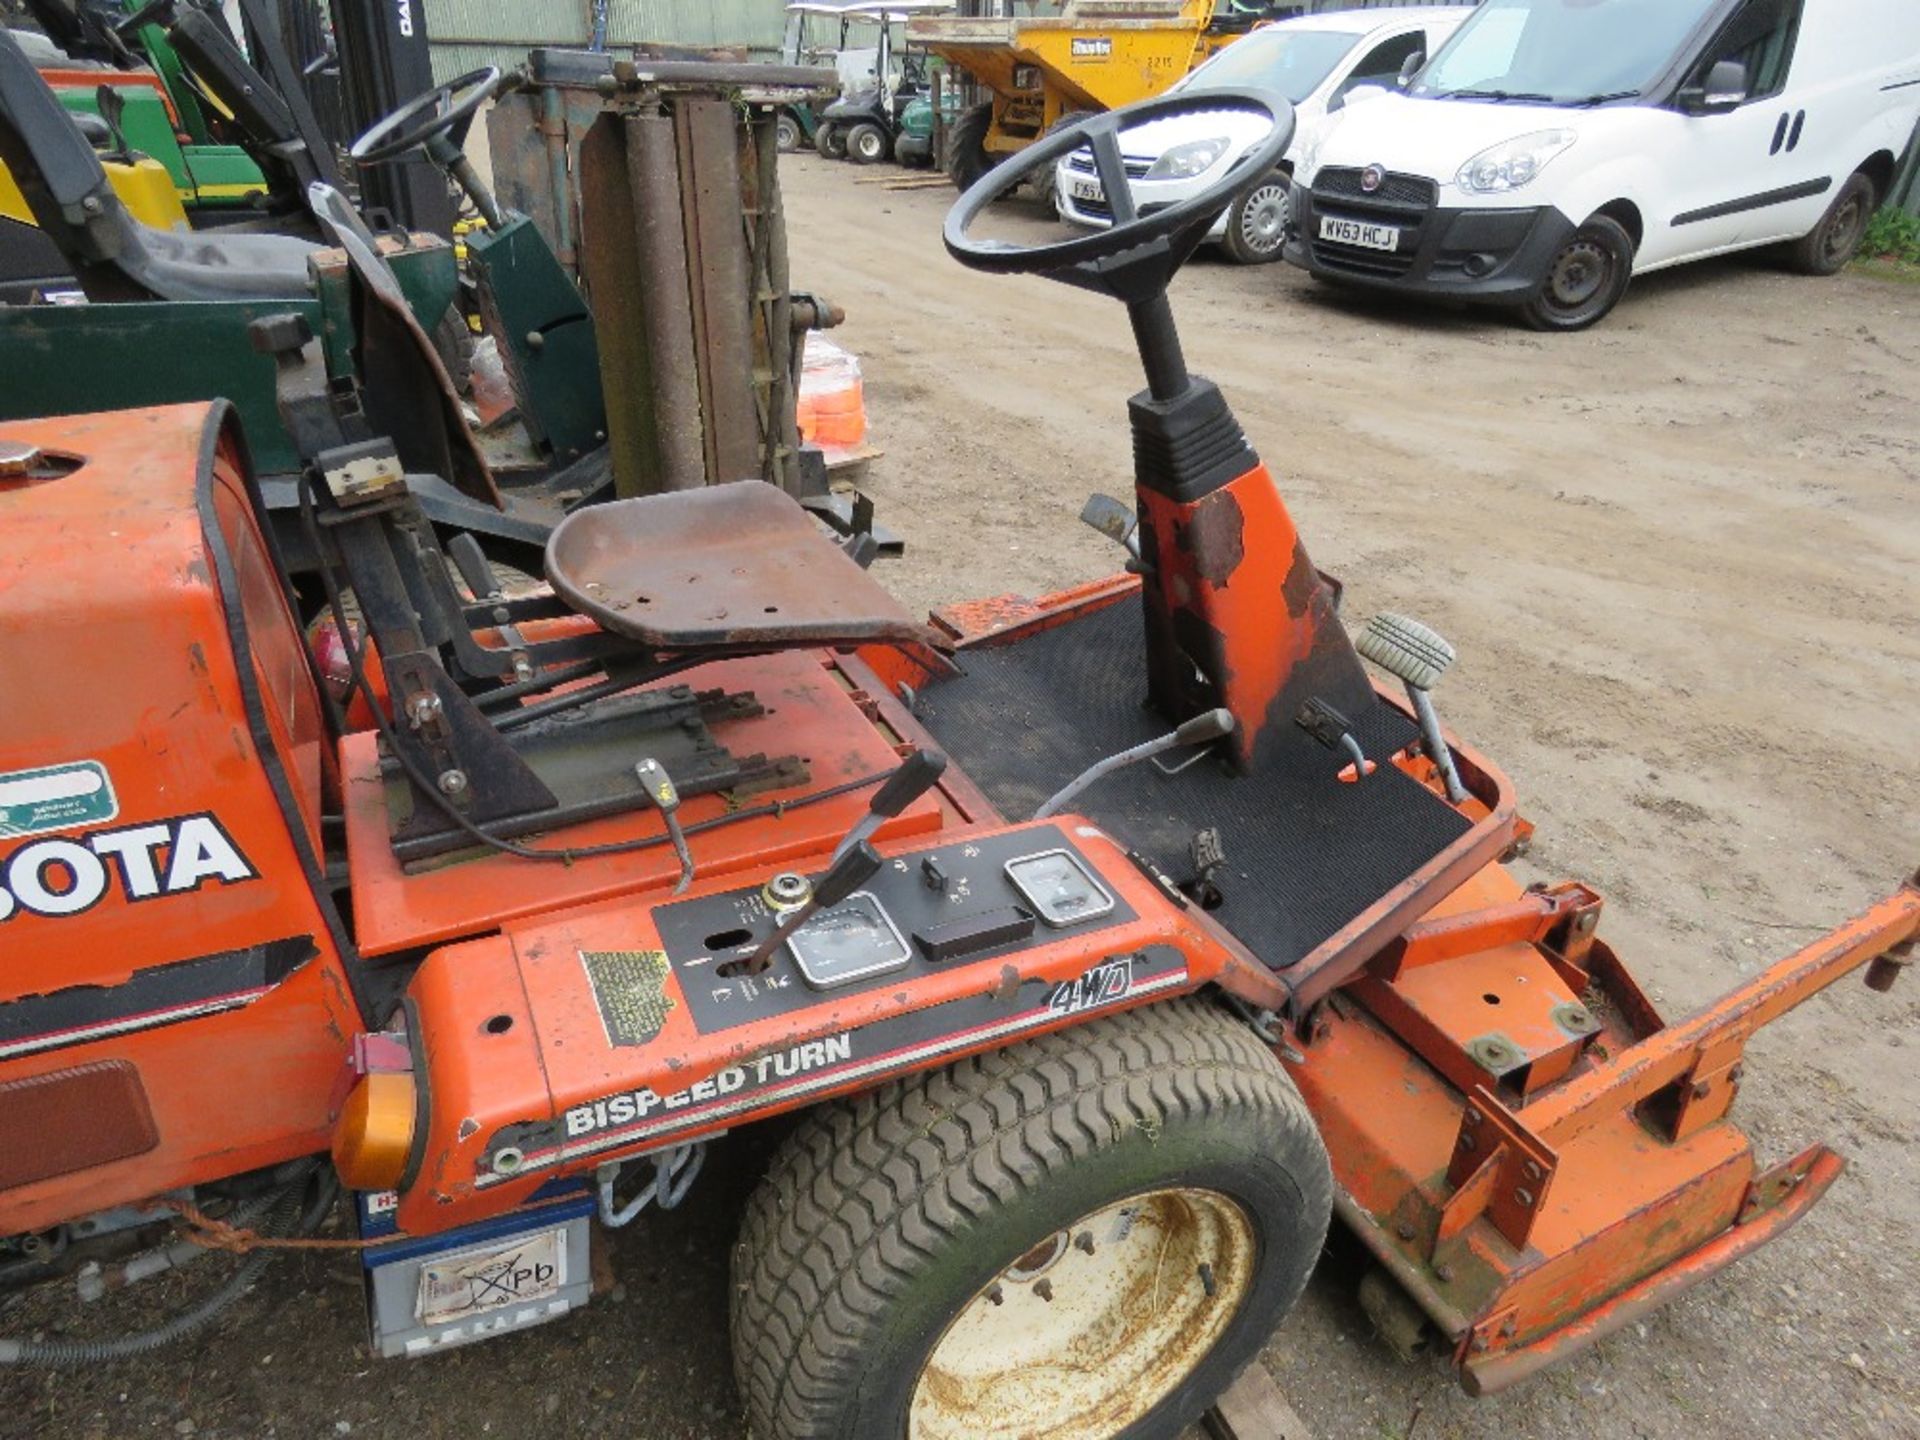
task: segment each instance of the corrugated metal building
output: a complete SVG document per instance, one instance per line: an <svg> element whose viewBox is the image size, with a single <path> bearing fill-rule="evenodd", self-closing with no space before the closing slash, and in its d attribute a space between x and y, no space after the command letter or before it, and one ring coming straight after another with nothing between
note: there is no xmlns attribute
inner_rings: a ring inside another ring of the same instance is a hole
<svg viewBox="0 0 1920 1440"><path fill-rule="evenodd" d="M433 50L436 79L443 79L489 63L507 69L524 63L528 50L537 46L588 47L593 27L594 0L424 0L427 27ZM607 0L607 44L616 51L643 40L698 47L745 46L762 59L778 54L784 23L784 0Z"/></svg>
<svg viewBox="0 0 1920 1440"><path fill-rule="evenodd" d="M538 45L583 48L591 41L596 0L423 0L437 79L442 80L489 63L507 70L523 63L528 50ZM778 56L785 22L785 0L602 0L606 9L608 48L619 50L641 41L698 47L745 47L761 60ZM1296 0L1300 11L1364 8L1390 4L1462 3L1458 0ZM836 43L830 23L814 22L807 40L815 45ZM1009 7L1015 14L1048 13L1059 5L1019 0ZM955 7L963 13L996 13L992 3L962 3Z"/></svg>

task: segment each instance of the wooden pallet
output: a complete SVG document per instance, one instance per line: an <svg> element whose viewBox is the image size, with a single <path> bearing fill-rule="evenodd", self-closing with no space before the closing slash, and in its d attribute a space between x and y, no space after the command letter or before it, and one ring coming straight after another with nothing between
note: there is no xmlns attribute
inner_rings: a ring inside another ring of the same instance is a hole
<svg viewBox="0 0 1920 1440"><path fill-rule="evenodd" d="M1284 1397L1263 1364L1257 1360L1248 1366L1203 1418L1202 1427L1213 1440L1311 1440L1308 1430Z"/></svg>

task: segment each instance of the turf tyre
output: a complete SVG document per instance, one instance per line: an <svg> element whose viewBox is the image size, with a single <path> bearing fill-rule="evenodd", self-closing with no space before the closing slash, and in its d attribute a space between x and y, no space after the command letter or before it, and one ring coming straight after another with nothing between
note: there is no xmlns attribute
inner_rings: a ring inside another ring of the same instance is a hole
<svg viewBox="0 0 1920 1440"><path fill-rule="evenodd" d="M892 139L883 128L873 122L858 122L848 129L844 143L846 157L855 163L863 166L881 163L892 157Z"/></svg>
<svg viewBox="0 0 1920 1440"><path fill-rule="evenodd" d="M1332 1204L1329 1162L1311 1117L1280 1064L1244 1024L1206 1000L1188 999L1126 1012L917 1075L811 1111L777 1153L749 1205L733 1260L732 1327L736 1373L755 1440L904 1440L924 1365L958 1316L1039 1243L1116 1201L1174 1184L1228 1197L1250 1222L1256 1239L1235 1310L1173 1386L1108 1440L1168 1440L1190 1425L1255 1354L1299 1296L1323 1242ZM1045 1435L1087 1440L1095 1432L1078 1423Z"/></svg>

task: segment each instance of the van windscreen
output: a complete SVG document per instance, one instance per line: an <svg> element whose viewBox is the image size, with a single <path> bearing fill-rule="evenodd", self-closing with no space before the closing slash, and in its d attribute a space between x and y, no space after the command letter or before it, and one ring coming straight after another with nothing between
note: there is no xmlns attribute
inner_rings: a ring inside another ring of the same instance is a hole
<svg viewBox="0 0 1920 1440"><path fill-rule="evenodd" d="M1411 93L1418 97L1575 104L1640 94L1669 67L1683 43L1699 26L1718 0L1485 0L1421 74Z"/></svg>

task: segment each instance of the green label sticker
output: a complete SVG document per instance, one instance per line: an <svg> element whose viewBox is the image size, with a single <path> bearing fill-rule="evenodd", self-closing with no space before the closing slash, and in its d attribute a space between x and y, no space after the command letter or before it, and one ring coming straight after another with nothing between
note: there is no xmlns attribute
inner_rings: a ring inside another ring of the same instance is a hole
<svg viewBox="0 0 1920 1440"><path fill-rule="evenodd" d="M118 804L107 769L99 762L87 760L39 769L0 773L0 839L16 838L104 823L118 815Z"/></svg>

